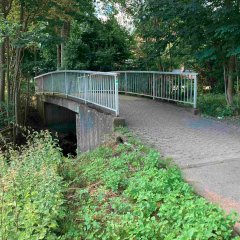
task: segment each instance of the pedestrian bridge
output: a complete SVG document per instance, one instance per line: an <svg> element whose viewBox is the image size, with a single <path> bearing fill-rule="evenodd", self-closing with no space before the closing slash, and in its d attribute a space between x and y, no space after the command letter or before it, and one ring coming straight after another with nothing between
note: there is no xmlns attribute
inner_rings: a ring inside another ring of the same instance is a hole
<svg viewBox="0 0 240 240"><path fill-rule="evenodd" d="M154 99L159 99L191 105L194 109L197 107L197 73L185 73L146 71L130 71L108 72L80 71L67 70L48 73L35 77L36 94L38 95L39 102L38 107L47 124L67 122L76 117L76 126L78 145L78 151L88 151L100 144L103 139L103 135L112 131L114 127L122 124L121 113L119 110L119 93L148 97Z"/></svg>
<svg viewBox="0 0 240 240"><path fill-rule="evenodd" d="M240 156L240 128L234 124L227 122L221 122L199 116L195 116L184 108L180 108L176 105L166 103L166 101L154 101L150 99L160 99L188 104L196 108L197 94L197 74L149 72L133 72L103 73L80 71L63 71L50 73L36 77L36 91L41 102L45 107L45 116L49 122L56 122L60 119L64 121L71 117L75 118L75 124L77 128L77 136L80 151L86 151L98 145L105 133L111 132L113 124L113 119L117 120L116 115L126 119L129 128L145 142L154 146L164 156L171 157L177 165L181 167L186 180L194 186L197 193L212 202L218 203L228 212L234 210L240 213L240 190L239 186ZM148 96L144 98L134 97L126 95L118 96L119 92L139 96Z"/></svg>

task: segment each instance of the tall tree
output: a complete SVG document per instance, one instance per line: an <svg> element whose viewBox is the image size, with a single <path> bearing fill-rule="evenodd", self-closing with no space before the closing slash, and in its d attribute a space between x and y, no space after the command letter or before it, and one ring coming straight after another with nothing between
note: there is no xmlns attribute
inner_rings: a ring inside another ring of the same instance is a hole
<svg viewBox="0 0 240 240"><path fill-rule="evenodd" d="M140 44L143 51L143 56L151 60L146 63L156 67L156 61L161 61L160 66L166 65L169 70L182 64L192 66L206 76L218 75L221 71L226 87L226 98L229 105L233 104L234 80L236 77L236 61L240 52L240 17L239 0L186 0L182 1L172 0L161 0L157 1L151 0L139 1L141 0L134 0L130 10L134 11L138 35L141 40Z"/></svg>
<svg viewBox="0 0 240 240"><path fill-rule="evenodd" d="M6 76L5 65L6 42L4 34L4 32L2 32L2 38L0 41L0 101L4 101L5 99L5 80ZM2 24L6 21L7 17L9 14L12 8L12 6L13 0L4 0L0 2L0 19L2 19ZM3 26L2 25L2 27L3 30Z"/></svg>

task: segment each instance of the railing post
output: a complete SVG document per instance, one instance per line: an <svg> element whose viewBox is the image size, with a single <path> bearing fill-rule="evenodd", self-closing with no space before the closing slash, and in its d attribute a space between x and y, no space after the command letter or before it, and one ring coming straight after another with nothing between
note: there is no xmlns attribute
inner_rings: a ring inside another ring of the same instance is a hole
<svg viewBox="0 0 240 240"><path fill-rule="evenodd" d="M87 75L84 74L84 93L85 105L87 102L87 96L88 98L87 91L88 91L87 84L87 78L85 76ZM90 78L91 80L91 76L90 74Z"/></svg>
<svg viewBox="0 0 240 240"><path fill-rule="evenodd" d="M65 71L65 78L64 76L65 80L65 94L68 95L67 92L67 73Z"/></svg>
<svg viewBox="0 0 240 240"><path fill-rule="evenodd" d="M195 75L194 78L194 109L198 108L197 107L197 75Z"/></svg>
<svg viewBox="0 0 240 240"><path fill-rule="evenodd" d="M53 88L53 74L51 74L51 78L52 90L52 94L53 96L53 91L54 93Z"/></svg>
<svg viewBox="0 0 240 240"><path fill-rule="evenodd" d="M78 93L78 98L82 97L81 96L80 93L81 95L80 90L80 78L81 77L77 76L77 81L78 91L77 95Z"/></svg>
<svg viewBox="0 0 240 240"><path fill-rule="evenodd" d="M125 72L125 76L124 87L124 92L126 95L127 91L127 72Z"/></svg>
<svg viewBox="0 0 240 240"><path fill-rule="evenodd" d="M44 78L42 76L42 93L44 93Z"/></svg>
<svg viewBox="0 0 240 240"><path fill-rule="evenodd" d="M153 73L153 84L152 85L153 89L152 94L153 92L153 100L155 100L156 92L156 84L155 77L155 73Z"/></svg>
<svg viewBox="0 0 240 240"><path fill-rule="evenodd" d="M115 79L115 106L116 116L119 116L119 103L118 88L118 78L116 74Z"/></svg>

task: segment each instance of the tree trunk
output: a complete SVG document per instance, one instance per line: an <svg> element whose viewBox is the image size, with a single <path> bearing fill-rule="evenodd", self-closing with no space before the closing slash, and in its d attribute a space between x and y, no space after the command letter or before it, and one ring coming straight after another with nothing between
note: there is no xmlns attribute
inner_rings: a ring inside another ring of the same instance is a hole
<svg viewBox="0 0 240 240"><path fill-rule="evenodd" d="M68 22L64 22L61 30L61 37L63 42L62 42L60 47L61 47L60 53L61 55L60 54L61 61L60 65L62 69L65 69L66 68L65 57L65 43L69 35L70 29L70 24Z"/></svg>
<svg viewBox="0 0 240 240"><path fill-rule="evenodd" d="M5 43L4 41L1 45L0 43L0 101L4 101L5 99Z"/></svg>
<svg viewBox="0 0 240 240"><path fill-rule="evenodd" d="M55 46L57 47L57 70L60 70L61 64L61 46L59 45Z"/></svg>
<svg viewBox="0 0 240 240"><path fill-rule="evenodd" d="M234 83L234 79L235 63L235 56L231 56L229 59L228 66L227 85L227 97L228 105L232 106L233 104L233 99Z"/></svg>
<svg viewBox="0 0 240 240"><path fill-rule="evenodd" d="M14 87L14 99L15 117L15 122L16 124L20 124L20 89L20 82L19 78L20 78L19 74L21 59L22 50L21 48L17 48L16 50L15 63L14 75L13 79Z"/></svg>
<svg viewBox="0 0 240 240"><path fill-rule="evenodd" d="M63 24L61 31L61 37L63 40L63 42L61 44L61 69L64 69L64 64L65 66L64 61L64 54L65 40L65 29L64 25L66 24Z"/></svg>
<svg viewBox="0 0 240 240"><path fill-rule="evenodd" d="M25 105L25 114L24 121L24 125L26 125L27 121L27 116L29 108L30 96L30 80L31 79L27 78L27 95Z"/></svg>

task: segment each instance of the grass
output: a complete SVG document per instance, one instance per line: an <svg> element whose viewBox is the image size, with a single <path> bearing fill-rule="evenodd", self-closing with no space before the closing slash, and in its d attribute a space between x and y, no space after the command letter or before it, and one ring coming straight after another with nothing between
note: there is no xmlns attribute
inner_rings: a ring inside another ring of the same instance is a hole
<svg viewBox="0 0 240 240"><path fill-rule="evenodd" d="M224 94L212 94L208 93L210 94L200 94L198 97L198 107L201 113L208 116L217 117L219 118L232 117L240 114L240 100L238 96L234 96L234 103L232 107L228 106L226 102L226 98L225 98Z"/></svg>

